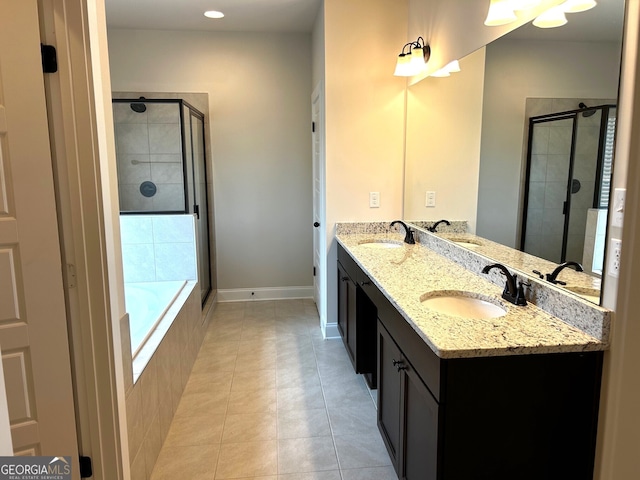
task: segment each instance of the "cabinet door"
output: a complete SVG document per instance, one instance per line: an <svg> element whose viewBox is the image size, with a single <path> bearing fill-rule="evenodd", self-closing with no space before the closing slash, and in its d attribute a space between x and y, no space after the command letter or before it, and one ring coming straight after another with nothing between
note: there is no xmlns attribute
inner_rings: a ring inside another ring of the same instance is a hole
<svg viewBox="0 0 640 480"><path fill-rule="evenodd" d="M400 478L408 480L436 480L438 463L438 439L439 413L438 404L422 381L409 364L401 365L403 398L402 443L403 470Z"/></svg>
<svg viewBox="0 0 640 480"><path fill-rule="evenodd" d="M344 270L342 266L338 263L337 273L338 277L338 316L337 327L343 339L346 339L347 333L348 300L348 282L350 281L349 277Z"/></svg>
<svg viewBox="0 0 640 480"><path fill-rule="evenodd" d="M378 426L392 461L398 472L400 446L401 406L401 375L397 367L398 363L403 361L402 354L391 337L382 324L378 320Z"/></svg>
<svg viewBox="0 0 640 480"><path fill-rule="evenodd" d="M356 286L346 272L342 265L338 262L338 321L337 326L342 338L348 354L354 363L356 350L355 340L356 326L355 328L356 314Z"/></svg>

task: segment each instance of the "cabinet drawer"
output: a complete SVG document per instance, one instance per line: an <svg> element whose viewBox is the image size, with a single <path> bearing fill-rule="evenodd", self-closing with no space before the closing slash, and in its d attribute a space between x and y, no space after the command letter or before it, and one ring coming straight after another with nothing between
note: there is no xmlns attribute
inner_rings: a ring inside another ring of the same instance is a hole
<svg viewBox="0 0 640 480"><path fill-rule="evenodd" d="M356 284L360 283L364 274L362 270L352 257L348 254L342 246L338 244L338 261L346 272Z"/></svg>
<svg viewBox="0 0 640 480"><path fill-rule="evenodd" d="M403 353L416 372L429 389L436 400L440 400L441 385L440 381L441 375L442 361L430 348L375 285L365 276L366 279L363 284L363 290L376 306L379 319L398 345L402 346Z"/></svg>

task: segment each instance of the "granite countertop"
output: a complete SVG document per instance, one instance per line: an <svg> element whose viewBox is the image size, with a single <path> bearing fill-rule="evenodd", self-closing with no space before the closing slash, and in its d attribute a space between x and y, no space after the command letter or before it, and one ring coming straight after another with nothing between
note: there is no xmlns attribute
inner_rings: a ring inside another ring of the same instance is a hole
<svg viewBox="0 0 640 480"><path fill-rule="evenodd" d="M468 242L462 246L472 250L477 253L494 259L498 262L502 263L522 272L531 277L536 278L535 269L543 274L552 273L559 264L505 246L487 239L468 233L448 233L444 232L436 234L440 237L455 242ZM571 267L562 270L557 279L566 283L565 288L578 294L582 293L586 296L600 296L601 278L585 273L578 272ZM594 299L595 303L599 303L599 299Z"/></svg>
<svg viewBox="0 0 640 480"><path fill-rule="evenodd" d="M502 288L494 284L482 275L476 274L420 244L410 245L403 243L404 236L396 233L339 234L335 237L381 291L433 351L441 358L455 358L606 350L607 343L597 338L530 303L526 306L515 306L501 298ZM507 312L504 316L490 319L472 319L451 316L435 312L422 303L421 298L443 291L463 292L467 295L489 301L504 308ZM398 248L372 248L362 243L390 241L400 244Z"/></svg>

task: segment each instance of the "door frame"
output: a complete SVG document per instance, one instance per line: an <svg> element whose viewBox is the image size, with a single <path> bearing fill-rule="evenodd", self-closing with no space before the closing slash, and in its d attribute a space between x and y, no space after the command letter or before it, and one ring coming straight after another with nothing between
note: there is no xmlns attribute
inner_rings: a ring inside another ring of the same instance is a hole
<svg viewBox="0 0 640 480"><path fill-rule="evenodd" d="M80 456L91 456L93 465L93 478L97 480L126 480L130 479L125 404L125 379L120 331L121 318L125 311L119 224L115 153L106 31L106 15L104 3L87 0L38 0L42 41L57 47L58 73L44 76L55 179L56 198L65 285Z"/></svg>
<svg viewBox="0 0 640 480"><path fill-rule="evenodd" d="M313 218L317 217L320 224L320 227L313 227L313 256L315 260L315 251L320 251L319 265L315 266L317 270L314 279L314 297L316 292L315 283L319 282L319 297L316 302L320 319L321 330L326 338L327 334L327 257L326 234L326 204L325 193L326 177L325 166L326 162L325 143L325 115L324 106L325 102L324 91L324 82L320 81L314 89L311 97L312 125L315 125L312 129L312 177L318 174L319 188L319 195L316 194L315 183L315 178L312 178L313 212ZM317 140L319 144L318 156L313 146ZM314 105L317 105L317 118L314 112Z"/></svg>

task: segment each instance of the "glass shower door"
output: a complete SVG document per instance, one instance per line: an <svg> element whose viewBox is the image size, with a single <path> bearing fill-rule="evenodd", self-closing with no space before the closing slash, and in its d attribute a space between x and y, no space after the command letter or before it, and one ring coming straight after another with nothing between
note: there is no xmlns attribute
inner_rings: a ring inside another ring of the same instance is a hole
<svg viewBox="0 0 640 480"><path fill-rule="evenodd" d="M565 217L567 205L567 189L571 172L571 159L574 123L575 115L532 123L530 129L530 156L525 204L526 219L523 240L523 251L558 263L562 261L565 232Z"/></svg>

